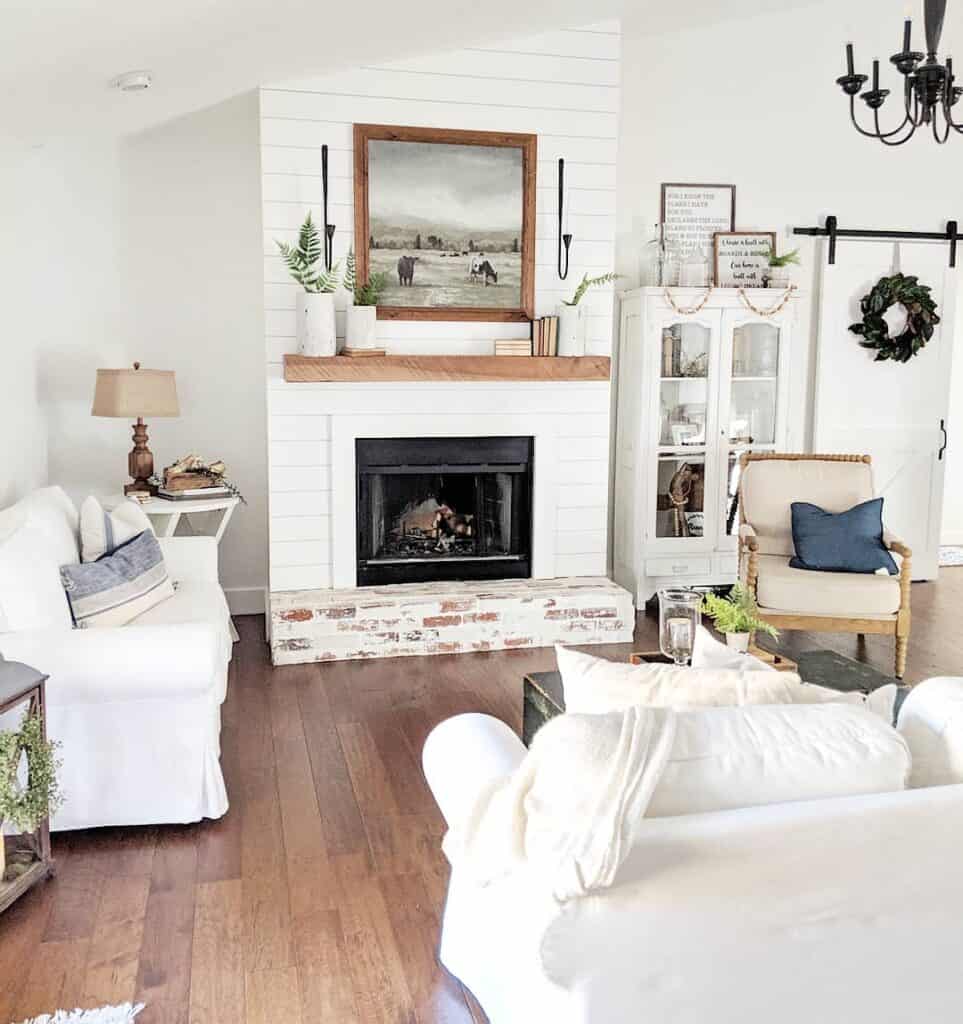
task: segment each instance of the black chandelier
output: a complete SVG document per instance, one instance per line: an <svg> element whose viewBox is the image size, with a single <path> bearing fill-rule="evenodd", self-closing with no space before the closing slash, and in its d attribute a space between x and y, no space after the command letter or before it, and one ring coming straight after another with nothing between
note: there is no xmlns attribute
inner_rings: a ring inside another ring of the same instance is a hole
<svg viewBox="0 0 963 1024"><path fill-rule="evenodd" d="M902 122L892 130L882 131L879 113L891 90L880 88L879 79L880 62L874 59L872 67L872 88L859 95L872 113L873 123L870 131L861 126L856 115L855 101L868 79L867 75L855 73L852 43L846 45L847 73L835 80L849 98L851 122L862 135L877 139L885 145L896 146L907 142L918 129L929 126L936 141L940 144L946 143L952 130L963 134L963 122L954 121L952 109L963 95L963 87L956 86L952 58L947 57L944 65L939 62L937 53L944 22L946 0L926 0L924 13L927 54L911 50L911 22L908 18L904 24L902 50L891 57L890 61L903 76L904 116Z"/></svg>

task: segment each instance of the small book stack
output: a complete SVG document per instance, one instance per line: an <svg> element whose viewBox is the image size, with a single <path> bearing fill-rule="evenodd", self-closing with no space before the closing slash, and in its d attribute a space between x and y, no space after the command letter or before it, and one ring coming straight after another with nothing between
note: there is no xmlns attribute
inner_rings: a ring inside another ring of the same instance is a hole
<svg viewBox="0 0 963 1024"><path fill-rule="evenodd" d="M495 341L495 356L532 356L532 343L530 339L499 339Z"/></svg>
<svg viewBox="0 0 963 1024"><path fill-rule="evenodd" d="M232 491L227 486L215 486L196 488L172 489L168 487L159 487L157 494L163 499L175 501L184 501L222 498L232 496Z"/></svg>
<svg viewBox="0 0 963 1024"><path fill-rule="evenodd" d="M557 355L558 324L558 316L549 316L533 321L532 356L553 357Z"/></svg>

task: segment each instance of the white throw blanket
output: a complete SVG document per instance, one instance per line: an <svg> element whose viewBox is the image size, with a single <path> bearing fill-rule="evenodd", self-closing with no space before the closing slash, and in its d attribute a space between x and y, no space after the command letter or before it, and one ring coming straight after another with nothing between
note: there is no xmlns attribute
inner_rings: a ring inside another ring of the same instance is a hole
<svg viewBox="0 0 963 1024"><path fill-rule="evenodd" d="M451 863L471 874L479 884L488 884L522 868L534 872L561 903L610 885L630 846L635 825L641 821L673 747L676 719L672 710L635 706L618 715L560 715L540 729L524 762L517 771L483 791L463 822L452 827L443 844Z"/></svg>

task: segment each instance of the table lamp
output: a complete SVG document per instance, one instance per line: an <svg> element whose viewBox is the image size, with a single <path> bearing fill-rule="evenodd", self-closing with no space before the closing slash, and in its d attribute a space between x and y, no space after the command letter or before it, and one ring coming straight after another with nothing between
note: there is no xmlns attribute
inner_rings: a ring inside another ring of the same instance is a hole
<svg viewBox="0 0 963 1024"><path fill-rule="evenodd" d="M137 419L133 426L133 448L128 457L129 474L134 480L124 487L124 494L141 493L156 494L156 487L148 483L154 472L153 455L147 444L148 436L143 417L174 417L179 415L179 410L174 371L141 369L140 363L135 362L132 369L98 369L92 411L93 416Z"/></svg>

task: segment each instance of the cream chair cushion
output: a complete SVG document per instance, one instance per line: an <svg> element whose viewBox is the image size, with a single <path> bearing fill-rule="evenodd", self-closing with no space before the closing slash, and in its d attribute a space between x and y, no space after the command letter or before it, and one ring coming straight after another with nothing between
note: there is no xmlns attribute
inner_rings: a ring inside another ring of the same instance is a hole
<svg viewBox="0 0 963 1024"><path fill-rule="evenodd" d="M791 525L791 503L795 501L810 502L832 513L839 513L874 497L871 467L867 463L797 459L769 459L748 462L741 479L741 507L743 520L751 525L756 532L759 552L763 554L792 556L794 552Z"/></svg>
<svg viewBox="0 0 963 1024"><path fill-rule="evenodd" d="M863 618L894 615L900 607L900 587L898 577L862 573L824 572L791 568L785 555L760 555L757 559L757 600L765 618L765 610L789 613Z"/></svg>

